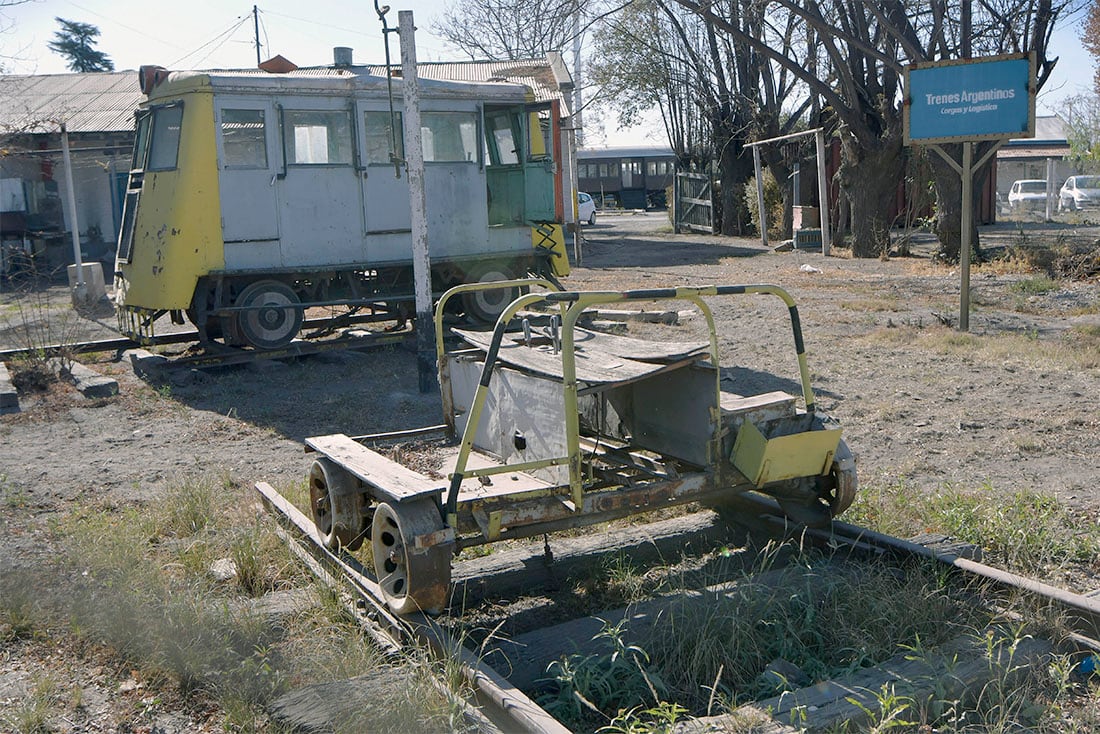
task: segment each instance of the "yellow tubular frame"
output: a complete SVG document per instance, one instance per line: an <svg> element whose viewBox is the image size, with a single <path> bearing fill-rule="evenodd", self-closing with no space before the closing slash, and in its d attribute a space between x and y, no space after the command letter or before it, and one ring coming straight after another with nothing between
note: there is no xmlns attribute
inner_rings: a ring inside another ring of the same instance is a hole
<svg viewBox="0 0 1100 734"><path fill-rule="evenodd" d="M577 320L585 309L595 305L642 300L684 300L696 305L705 318L708 330L710 358L715 374L712 422L714 429L708 453L713 463L720 461L721 434L720 407L720 372L717 337L713 313L702 299L706 296L768 294L777 296L787 305L790 315L806 411L812 415L815 407L797 309L791 296L779 286L760 284L659 289L618 292L556 292L525 294L512 301L498 318L481 376L467 420L446 501L446 521L451 528L457 527L457 502L461 482L466 478L559 465L568 465L570 497L576 510L583 509L582 455L580 446L574 331ZM488 387L507 323L522 309L539 302L558 305L561 316L562 334L561 350L567 455L537 461L471 470L466 468L488 393ZM438 358L440 368L443 361L442 320L443 306L450 297L458 293L491 288L541 284L553 289L553 285L540 279L468 284L457 286L447 291L437 304L435 319Z"/></svg>

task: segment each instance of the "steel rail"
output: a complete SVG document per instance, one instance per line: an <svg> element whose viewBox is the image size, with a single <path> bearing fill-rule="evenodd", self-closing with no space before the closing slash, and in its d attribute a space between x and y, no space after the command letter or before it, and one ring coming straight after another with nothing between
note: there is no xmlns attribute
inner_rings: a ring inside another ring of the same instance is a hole
<svg viewBox="0 0 1100 734"><path fill-rule="evenodd" d="M79 342L49 344L38 347L27 347L0 349L0 359L16 358L39 353L51 355L63 352L70 353L84 353L197 342L199 333L195 330L189 330L155 336L141 342L125 337L119 337ZM339 320L341 324L368 323L379 320L369 315L348 318L342 317L308 319L303 321L301 331L324 327L334 321Z"/></svg>
<svg viewBox="0 0 1100 734"><path fill-rule="evenodd" d="M769 498L747 493L737 498L736 503L763 517L771 517L770 525L775 529L796 533L835 547L838 542L860 550L903 557L933 560L961 573L990 582L1002 590L1022 592L1039 597L1065 613L1072 629L1090 641L1100 638L1100 599L1079 594L1018 574L963 557L948 551L941 551L844 522L834 520L830 528L814 530L782 517L779 505Z"/></svg>
<svg viewBox="0 0 1100 734"><path fill-rule="evenodd" d="M277 519L294 547L304 548L310 558L323 567L329 577L338 578L367 608L367 613L358 615L372 637L381 641L386 648L404 650L407 645L415 645L428 650L435 656L456 659L466 680L471 686L480 705L491 709L482 714L491 721L504 722L504 731L538 734L569 734L569 730L496 671L478 658L432 619L424 615L413 615L399 618L389 612L380 589L370 573L348 554L337 554L325 548L313 522L267 483L257 481L255 488L265 506ZM479 718L476 709L470 716Z"/></svg>

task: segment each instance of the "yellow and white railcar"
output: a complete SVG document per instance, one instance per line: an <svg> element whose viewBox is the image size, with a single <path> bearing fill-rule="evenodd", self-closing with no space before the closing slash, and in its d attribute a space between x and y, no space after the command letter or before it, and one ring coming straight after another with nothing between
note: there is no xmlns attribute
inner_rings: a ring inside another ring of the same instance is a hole
<svg viewBox="0 0 1100 734"><path fill-rule="evenodd" d="M355 68L326 68L271 74L262 71L172 72L146 67L142 70L146 100L137 114L136 139L114 274L121 332L136 339L152 337L154 321L166 313L179 324L186 313L205 341L213 337L261 348L278 348L296 336L306 307L324 305L383 307L393 312L412 299L412 247L408 179L393 160L403 158L400 99L391 108L386 79ZM528 88L510 83L468 83L421 80L420 91L428 228L434 292L465 282L512 278L529 272L557 277L568 272L561 225L562 206L554 141L558 140L556 104L532 104ZM513 296L506 292L482 291L467 298L464 309L474 318L491 319Z"/></svg>

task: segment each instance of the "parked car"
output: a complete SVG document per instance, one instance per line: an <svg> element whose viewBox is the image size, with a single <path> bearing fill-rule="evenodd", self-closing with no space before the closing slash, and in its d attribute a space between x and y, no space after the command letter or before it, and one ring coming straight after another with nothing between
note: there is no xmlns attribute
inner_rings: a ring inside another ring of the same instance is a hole
<svg viewBox="0 0 1100 734"><path fill-rule="evenodd" d="M1059 194L1059 210L1075 210L1100 205L1100 176L1090 175L1079 175L1069 177L1061 188Z"/></svg>
<svg viewBox="0 0 1100 734"><path fill-rule="evenodd" d="M1018 180L1013 183L1008 195L1009 208L1015 212L1024 210L1045 208L1047 193L1047 182L1043 180Z"/></svg>
<svg viewBox="0 0 1100 734"><path fill-rule="evenodd" d="M578 221L585 222L589 225L595 225L596 221L596 205L593 197L584 192L578 192L577 196L578 208Z"/></svg>

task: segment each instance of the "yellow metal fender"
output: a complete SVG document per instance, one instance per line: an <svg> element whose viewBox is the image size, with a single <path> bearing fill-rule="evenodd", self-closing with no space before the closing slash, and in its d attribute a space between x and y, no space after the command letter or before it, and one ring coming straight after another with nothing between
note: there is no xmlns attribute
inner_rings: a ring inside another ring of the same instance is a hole
<svg viewBox="0 0 1100 734"><path fill-rule="evenodd" d="M532 243L535 248L543 247L552 251L551 264L553 274L557 277L567 276L571 271L564 238L564 230L561 224L542 223L532 227Z"/></svg>

